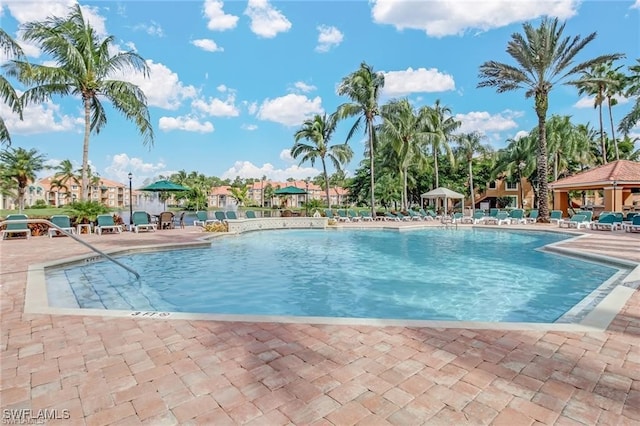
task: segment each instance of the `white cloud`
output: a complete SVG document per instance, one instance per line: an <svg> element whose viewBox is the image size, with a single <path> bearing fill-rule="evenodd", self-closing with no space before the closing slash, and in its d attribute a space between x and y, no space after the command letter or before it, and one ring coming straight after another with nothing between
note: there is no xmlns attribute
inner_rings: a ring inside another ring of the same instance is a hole
<svg viewBox="0 0 640 426"><path fill-rule="evenodd" d="M423 68L414 69L410 67L405 70L384 72L385 80L385 84L381 92L388 96L403 96L411 93L440 92L455 90L455 84L453 76L439 72L436 68L427 69Z"/></svg>
<svg viewBox="0 0 640 426"><path fill-rule="evenodd" d="M203 99L197 99L192 102L192 107L211 116L224 117L235 117L239 115L239 110L235 105L235 94L232 90L224 101L218 98L211 98L207 101Z"/></svg>
<svg viewBox="0 0 640 426"><path fill-rule="evenodd" d="M589 108L593 109L594 105L595 97L582 97L572 106L579 109L584 109ZM622 96L614 96L613 98L617 101L619 105L625 104L629 102L629 98ZM604 107L608 106L608 102L606 99L602 106Z"/></svg>
<svg viewBox="0 0 640 426"><path fill-rule="evenodd" d="M336 47L342 43L344 37L343 33L339 31L336 27L322 25L317 27L318 32L319 30L318 40L318 44L315 50L319 52L325 52L329 51L332 47Z"/></svg>
<svg viewBox="0 0 640 426"><path fill-rule="evenodd" d="M220 92L225 92L229 89L228 88L226 85L222 84L216 87L216 89Z"/></svg>
<svg viewBox="0 0 640 426"><path fill-rule="evenodd" d="M216 44L214 40L208 39L199 39L191 41L191 45L192 44L201 49L210 52L221 52L225 49L221 47Z"/></svg>
<svg viewBox="0 0 640 426"><path fill-rule="evenodd" d="M223 31L235 28L239 18L233 15L227 14L223 11L223 2L218 0L205 0L203 11L206 18L208 19L207 28L213 31Z"/></svg>
<svg viewBox="0 0 640 426"><path fill-rule="evenodd" d="M529 132L522 130L520 130L515 134L513 138L514 140L518 140L529 135Z"/></svg>
<svg viewBox="0 0 640 426"><path fill-rule="evenodd" d="M226 171L221 176L222 179L233 179L237 176L244 178L260 178L265 175L269 180L280 181L284 181L289 178L300 179L304 179L307 177L313 177L321 173L320 171L311 167L301 167L293 164L285 169L276 169L272 164L268 163L258 166L248 161L236 161L233 166Z"/></svg>
<svg viewBox="0 0 640 426"><path fill-rule="evenodd" d="M164 32L162 28L159 24L152 20L150 24L144 23L137 24L132 28L136 31L145 31L148 35L158 37L164 37Z"/></svg>
<svg viewBox="0 0 640 426"><path fill-rule="evenodd" d="M294 83L294 90L296 90L303 93L308 93L308 92L316 90L317 88L316 86L307 84L303 82L299 81L299 82Z"/></svg>
<svg viewBox="0 0 640 426"><path fill-rule="evenodd" d="M250 103L247 101L242 101L243 105L247 107L248 113L251 115L255 115L258 110L258 105L255 101Z"/></svg>
<svg viewBox="0 0 640 426"><path fill-rule="evenodd" d="M210 121L201 122L196 118L188 116L182 116L180 117L161 117L159 120L159 128L163 131L181 130L191 132L206 133L210 133L214 131L214 126Z"/></svg>
<svg viewBox="0 0 640 426"><path fill-rule="evenodd" d="M289 126L301 125L307 119L316 114L322 114L324 111L321 105L321 98L318 96L311 100L304 95L292 94L273 99L266 99L261 105L257 113L258 118L283 124Z"/></svg>
<svg viewBox="0 0 640 426"><path fill-rule="evenodd" d="M197 93L196 89L191 85L185 86L179 79L177 74L161 63L155 63L151 60L145 61L150 69L149 78L145 78L141 73L134 73L122 74L114 77L136 84L146 95L148 105L162 108L172 110L179 108L183 100L195 97Z"/></svg>
<svg viewBox="0 0 640 426"><path fill-rule="evenodd" d="M38 104L29 104L23 111L23 120L20 120L19 116L11 111L4 103L0 102L0 114L3 118L7 128L12 135L16 135L20 134L24 135L48 133L54 132L79 131L83 128L84 121L80 115L74 116L62 114L60 106L49 101Z"/></svg>
<svg viewBox="0 0 640 426"><path fill-rule="evenodd" d="M524 1L502 0L492 0L468 2L462 1L429 1L373 0L372 16L375 23L393 25L397 30L410 29L423 30L428 36L439 37L462 34L470 30L477 30L484 31L505 26L513 23L526 21L546 15L557 17L563 20L573 17L577 12L580 0L547 0L543 1L531 0Z"/></svg>
<svg viewBox="0 0 640 426"><path fill-rule="evenodd" d="M132 172L132 181L134 188L141 186L145 180L155 176L166 168L166 164L162 162L156 163L146 163L142 159L135 157L130 158L126 153L112 155L111 162L105 169L105 177L120 182L128 182L128 173Z"/></svg>
<svg viewBox="0 0 640 426"><path fill-rule="evenodd" d="M266 0L249 0L248 5L244 12L251 20L250 28L252 32L261 37L268 38L272 38L281 32L286 32L291 28L292 24L279 10L275 8Z"/></svg>
<svg viewBox="0 0 640 426"><path fill-rule="evenodd" d="M454 119L461 121L461 126L458 130L459 133L463 133L478 132L484 134L493 133L497 133L516 128L519 126L514 119L522 116L523 113L507 110L493 115L485 111L476 111L463 114L456 114Z"/></svg>
<svg viewBox="0 0 640 426"><path fill-rule="evenodd" d="M241 128L248 131L254 131L258 129L258 126L254 124L245 124L241 125Z"/></svg>
<svg viewBox="0 0 640 426"><path fill-rule="evenodd" d="M280 152L279 157L280 159L287 162L291 162L291 163L295 161L292 156L291 153L291 149L284 149Z"/></svg>
<svg viewBox="0 0 640 426"><path fill-rule="evenodd" d="M631 9L635 8L640 9L640 0L636 0L634 4L629 8L633 8Z"/></svg>

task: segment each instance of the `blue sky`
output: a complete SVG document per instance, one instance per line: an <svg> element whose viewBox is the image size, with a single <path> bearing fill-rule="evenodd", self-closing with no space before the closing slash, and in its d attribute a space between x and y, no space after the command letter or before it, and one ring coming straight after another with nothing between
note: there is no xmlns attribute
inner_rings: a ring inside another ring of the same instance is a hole
<svg viewBox="0 0 640 426"><path fill-rule="evenodd" d="M321 165L300 164L289 156L294 134L304 120L318 113L331 113L348 99L335 93L341 79L357 69L363 60L385 74L385 87L381 101L407 96L417 108L441 100L463 123L461 131L479 131L486 135L486 141L498 149L509 139L537 125L532 102L520 91L497 95L494 89L477 89L479 65L488 60L513 63L504 50L512 33L521 31L522 22L548 15L566 21L565 36L583 35L596 31L598 36L579 57L579 61L605 53L620 52L628 57L617 64L629 66L640 56L640 0L616 1L535 0L505 1L284 1L128 1L80 2L85 16L100 34L115 35L117 50L134 50L147 60L152 75L147 80L134 74L123 77L139 85L146 94L155 133L154 147L144 147L135 126L108 108L108 124L100 134L91 136L90 162L102 177L124 182L131 170L135 185L182 169L226 178L266 176L276 180L316 176ZM79 98L54 98L51 102L28 108L21 123L2 105L0 111L12 135L13 146L39 149L53 164L65 159L81 164L83 123ZM1 27L17 38L19 24L56 15L64 16L75 0L48 1L0 0ZM574 122L598 124L592 100L579 95L573 87L558 86L551 93L549 114L572 115ZM351 142L356 156L346 169L352 173L364 156L363 135L357 135ZM34 47L21 43L31 62L45 62L49 60ZM339 126L333 142L343 142L353 121L346 121ZM616 123L629 109L631 100L621 99L614 112Z"/></svg>

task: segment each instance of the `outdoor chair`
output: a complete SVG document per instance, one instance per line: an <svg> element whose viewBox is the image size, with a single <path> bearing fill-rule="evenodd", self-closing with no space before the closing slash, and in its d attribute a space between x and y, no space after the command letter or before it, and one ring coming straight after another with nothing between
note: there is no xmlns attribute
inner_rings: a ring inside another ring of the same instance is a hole
<svg viewBox="0 0 640 426"><path fill-rule="evenodd" d="M397 221L401 221L400 217L390 212L385 212L384 215L384 220Z"/></svg>
<svg viewBox="0 0 640 426"><path fill-rule="evenodd" d="M423 219L428 220L434 220L436 217L435 213L433 211L429 210L430 211L425 211L424 208L420 208L419 212L423 217Z"/></svg>
<svg viewBox="0 0 640 426"><path fill-rule="evenodd" d="M574 227L578 229L583 226L586 228L591 224L585 219L587 219L586 215L580 214L574 214L569 220L565 219L558 222L559 228L565 227L570 228Z"/></svg>
<svg viewBox="0 0 640 426"><path fill-rule="evenodd" d="M227 218L227 217L224 211L216 211L214 212L215 222L222 223L226 222Z"/></svg>
<svg viewBox="0 0 640 426"><path fill-rule="evenodd" d="M508 213L504 211L499 211L495 217L490 216L484 219L483 223L487 224L491 223L492 224L500 225L505 224L510 224L511 220Z"/></svg>
<svg viewBox="0 0 640 426"><path fill-rule="evenodd" d="M640 232L640 214L635 214L637 215L633 216L631 222L623 225L625 232Z"/></svg>
<svg viewBox="0 0 640 426"><path fill-rule="evenodd" d="M57 226L64 231L71 234L75 234L75 229L71 226L71 222L69 216L65 215L55 215L51 217L50 222ZM58 229L54 227L49 227L48 234L51 239L54 236L65 236L65 234Z"/></svg>
<svg viewBox="0 0 640 426"><path fill-rule="evenodd" d="M616 218L614 214L608 213L610 214L600 215L600 216L597 222L593 222L592 229L597 230L605 230L612 231L617 228Z"/></svg>
<svg viewBox="0 0 640 426"><path fill-rule="evenodd" d="M539 215L539 211L536 209L534 209L529 212L529 216L526 218L526 222L529 223L536 223Z"/></svg>
<svg viewBox="0 0 640 426"><path fill-rule="evenodd" d="M27 222L23 223L7 223L5 228L2 232L2 239L4 240L7 235L12 234L24 234L28 240L31 236L31 231L29 228ZM27 220L29 216L22 214L11 214L6 217L6 221L8 222L20 220Z"/></svg>
<svg viewBox="0 0 640 426"><path fill-rule="evenodd" d="M226 211L226 218L229 220L234 220L238 219L235 211Z"/></svg>
<svg viewBox="0 0 640 426"><path fill-rule="evenodd" d="M511 224L526 224L527 222L525 218L524 217L524 211L521 209L513 209L509 214L510 225Z"/></svg>
<svg viewBox="0 0 640 426"><path fill-rule="evenodd" d="M465 218L464 222L467 223L467 222L473 224L479 224L483 222L485 217L486 217L484 211L482 210L478 210L474 212L473 216Z"/></svg>
<svg viewBox="0 0 640 426"><path fill-rule="evenodd" d="M254 211L250 210L247 210L245 213L245 217L248 219L256 219L256 215Z"/></svg>
<svg viewBox="0 0 640 426"><path fill-rule="evenodd" d="M348 217L347 212L343 209L338 209L338 215L337 220L343 222L350 222L350 218Z"/></svg>
<svg viewBox="0 0 640 426"><path fill-rule="evenodd" d="M362 221L373 221L374 219L370 214L368 211L361 210L359 213L360 217L361 217Z"/></svg>
<svg viewBox="0 0 640 426"><path fill-rule="evenodd" d="M418 213L411 210L408 210L408 214L411 219L417 221L421 221L425 219Z"/></svg>
<svg viewBox="0 0 640 426"><path fill-rule="evenodd" d="M563 220L562 214L564 213L560 210L552 210L550 213L550 223L557 223L561 220Z"/></svg>
<svg viewBox="0 0 640 426"><path fill-rule="evenodd" d="M134 211L132 217L132 229L135 233L139 233L140 230L147 231L156 231L156 225L149 222L149 215L144 211Z"/></svg>
<svg viewBox="0 0 640 426"><path fill-rule="evenodd" d="M104 230L120 233L122 232L122 226L115 224L114 220L112 215L109 214L97 215L97 224L95 228L97 234L101 236Z"/></svg>
<svg viewBox="0 0 640 426"><path fill-rule="evenodd" d="M175 228L174 223L174 214L171 212L161 212L159 218L159 227L161 230L166 229L173 229Z"/></svg>
<svg viewBox="0 0 640 426"><path fill-rule="evenodd" d="M196 211L196 220L194 220L193 225L196 226L200 226L204 227L208 224L219 222L216 220L208 219L207 212L205 211Z"/></svg>
<svg viewBox="0 0 640 426"><path fill-rule="evenodd" d="M348 216L351 221L358 222L362 219L361 218L356 211L349 209L347 212Z"/></svg>

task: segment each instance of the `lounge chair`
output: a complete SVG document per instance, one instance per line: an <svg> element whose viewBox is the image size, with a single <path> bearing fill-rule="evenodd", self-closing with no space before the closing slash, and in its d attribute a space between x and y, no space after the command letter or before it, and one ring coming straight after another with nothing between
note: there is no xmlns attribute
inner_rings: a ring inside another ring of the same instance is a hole
<svg viewBox="0 0 640 426"><path fill-rule="evenodd" d="M411 217L400 212L396 212L395 215L402 221L411 221L412 219Z"/></svg>
<svg viewBox="0 0 640 426"><path fill-rule="evenodd" d="M570 228L574 227L578 230L581 226L586 228L589 227L590 223L587 219L586 215L580 214L575 214L569 219L559 220L558 224L560 228L565 227Z"/></svg>
<svg viewBox="0 0 640 426"><path fill-rule="evenodd" d="M156 224L149 223L149 218L148 214L144 211L134 211L132 217L133 225L133 229L132 229L135 233L139 233L139 231L156 231Z"/></svg>
<svg viewBox="0 0 640 426"><path fill-rule="evenodd" d="M57 226L64 231L71 234L75 234L75 228L71 227L71 222L69 216L65 215L53 215L50 220L53 224ZM54 236L64 236L65 234L58 229L54 227L49 227L48 234L51 239Z"/></svg>
<svg viewBox="0 0 640 426"><path fill-rule="evenodd" d="M423 217L426 220L434 220L436 217L435 213L432 211L431 210L427 211L425 211L422 207L419 211L419 212Z"/></svg>
<svg viewBox="0 0 640 426"><path fill-rule="evenodd" d="M325 216L329 219L337 220L337 217L334 216L333 213L332 209L325 209L324 212L325 212Z"/></svg>
<svg viewBox="0 0 640 426"><path fill-rule="evenodd" d="M490 216L485 218L482 223L489 224L497 224L495 225L510 224L511 222L511 218L509 217L509 213L508 213L504 211L499 211L495 217Z"/></svg>
<svg viewBox="0 0 640 426"><path fill-rule="evenodd" d="M458 224L463 222L464 217L463 213L457 212L452 215L452 222Z"/></svg>
<svg viewBox="0 0 640 426"><path fill-rule="evenodd" d="M361 221L361 218L355 210L349 209L347 212L348 216L351 221L357 222Z"/></svg>
<svg viewBox="0 0 640 426"><path fill-rule="evenodd" d="M396 215L390 212L385 212L384 215L384 220L397 221L401 221L401 219Z"/></svg>
<svg viewBox="0 0 640 426"><path fill-rule="evenodd" d="M631 222L623 225L625 232L640 232L640 214L633 216Z"/></svg>
<svg viewBox="0 0 640 426"><path fill-rule="evenodd" d="M478 210L474 212L473 216L463 218L463 223L479 224L483 222L485 217L485 213L481 210Z"/></svg>
<svg viewBox="0 0 640 426"><path fill-rule="evenodd" d="M617 228L616 218L614 214L608 214L600 216L597 222L593 222L592 229L597 230L605 230L612 231Z"/></svg>
<svg viewBox="0 0 640 426"><path fill-rule="evenodd" d="M528 217L526 217L526 222L529 223L536 223L539 215L539 211L536 209L534 209L530 211Z"/></svg>
<svg viewBox="0 0 640 426"><path fill-rule="evenodd" d="M550 223L558 223L558 221L563 220L562 216L563 212L560 210L552 210L550 213Z"/></svg>
<svg viewBox="0 0 640 426"><path fill-rule="evenodd" d="M527 222L525 218L524 217L524 211L521 209L513 209L509 214L510 224L526 224Z"/></svg>
<svg viewBox="0 0 640 426"><path fill-rule="evenodd" d="M419 221L426 220L420 214L411 210L408 210L408 214L411 219L415 221Z"/></svg>
<svg viewBox="0 0 640 426"><path fill-rule="evenodd" d="M361 216L362 221L373 221L374 219L370 214L369 212L363 210L359 212L360 218Z"/></svg>
<svg viewBox="0 0 640 426"><path fill-rule="evenodd" d="M338 209L338 215L337 220L339 221L346 222L350 222L350 220L345 210L343 209Z"/></svg>
<svg viewBox="0 0 640 426"><path fill-rule="evenodd" d="M226 216L228 220L236 220L238 219L237 215L235 211L226 211Z"/></svg>
<svg viewBox="0 0 640 426"><path fill-rule="evenodd" d="M2 239L4 240L7 235L12 234L24 234L28 240L31 235L31 231L29 228L27 222L23 223L7 223L5 228L2 232ZM11 222L9 221L27 220L29 216L22 214L11 214L6 217L6 221Z"/></svg>
<svg viewBox="0 0 640 426"><path fill-rule="evenodd" d="M245 218L250 219L256 219L256 215L254 211L252 210L249 210L245 211Z"/></svg>
<svg viewBox="0 0 640 426"><path fill-rule="evenodd" d="M196 218L193 223L194 226L200 226L204 227L208 224L219 222L217 220L209 219L206 211L196 211Z"/></svg>
<svg viewBox="0 0 640 426"><path fill-rule="evenodd" d="M214 214L215 220L207 223L225 223L227 219L227 216L225 212L223 211L215 211Z"/></svg>
<svg viewBox="0 0 640 426"><path fill-rule="evenodd" d="M109 214L97 215L97 224L95 230L98 235L102 235L103 230L113 231L118 233L122 233L122 228L120 225L116 225L114 221L113 216Z"/></svg>

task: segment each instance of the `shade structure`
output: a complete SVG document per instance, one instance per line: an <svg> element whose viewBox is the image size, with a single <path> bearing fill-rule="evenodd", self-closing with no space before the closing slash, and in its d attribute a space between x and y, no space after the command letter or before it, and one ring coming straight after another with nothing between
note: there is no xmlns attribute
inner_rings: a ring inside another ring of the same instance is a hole
<svg viewBox="0 0 640 426"><path fill-rule="evenodd" d="M179 192L188 191L190 188L175 183L171 181L167 180L161 180L155 182L140 189L140 191L161 192ZM164 208L166 211L166 199L164 203Z"/></svg>
<svg viewBox="0 0 640 426"><path fill-rule="evenodd" d="M276 189L274 192L275 195L302 195L307 193L304 189L298 188L294 186L287 186L287 187Z"/></svg>
<svg viewBox="0 0 640 426"><path fill-rule="evenodd" d="M464 195L459 193L443 187L439 187L421 195L421 201L425 199L433 199L435 200L440 199L444 199L444 214L447 215L447 199L458 199L462 200L462 205L464 208Z"/></svg>

